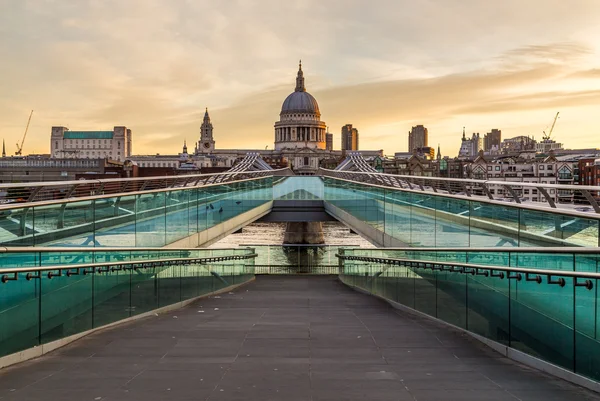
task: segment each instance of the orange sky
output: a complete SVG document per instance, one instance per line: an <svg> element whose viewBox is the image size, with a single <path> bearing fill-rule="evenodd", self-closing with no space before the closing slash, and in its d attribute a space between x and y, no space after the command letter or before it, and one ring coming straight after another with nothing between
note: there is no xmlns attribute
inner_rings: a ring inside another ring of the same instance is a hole
<svg viewBox="0 0 600 401"><path fill-rule="evenodd" d="M443 155L457 155L463 125L469 133L502 129L504 138L528 134L540 139L558 110L562 113L555 130L555 139L569 147L600 147L598 112L600 104L600 3L596 0L518 0L506 0L493 5L477 0L433 0L418 2L407 0L307 0L288 5L276 0L248 1L87 0L0 0L0 138L5 138L9 154L22 135L31 109L35 110L24 150L27 154L48 152L51 125L63 125L75 130L105 130L122 124L134 130L134 153L179 153L184 138L190 143L197 140L204 107L209 107L218 148L273 148L273 126L285 97L294 89L298 58L302 58L307 88L318 100L323 118L335 135L334 147L339 148L341 126L350 122L359 129L361 149L384 149L386 154L407 150L407 133L412 125L423 124L429 128L430 146L441 144Z"/></svg>

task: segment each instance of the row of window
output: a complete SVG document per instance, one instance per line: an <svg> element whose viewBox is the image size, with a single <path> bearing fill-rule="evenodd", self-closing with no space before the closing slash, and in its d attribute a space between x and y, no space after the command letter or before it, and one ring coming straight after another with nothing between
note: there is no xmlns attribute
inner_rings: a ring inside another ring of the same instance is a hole
<svg viewBox="0 0 600 401"><path fill-rule="evenodd" d="M85 146L86 148L93 147L99 147L97 146L93 146L97 144L95 144L87 143L86 141ZM59 147L59 142L57 141L55 141L55 148L58 149ZM117 143L117 148L120 149L121 147L121 143L119 140ZM76 148L78 148L80 147L78 142L75 143ZM66 146L65 144L65 148L75 148L72 146ZM107 142L99 144L97 145L100 145L106 144L106 143ZM110 146L108 146L106 147L110 148L111 144L107 144ZM71 145L73 144L69 142L68 144ZM83 148L83 144L81 144L82 149Z"/></svg>
<svg viewBox="0 0 600 401"><path fill-rule="evenodd" d="M108 140L106 139L101 140L93 139L81 139L81 143L95 143L93 144L100 143L104 143L104 144L108 143ZM67 143L79 143L80 139L65 139L63 140Z"/></svg>
<svg viewBox="0 0 600 401"><path fill-rule="evenodd" d="M138 162L139 167L178 167L178 162Z"/></svg>

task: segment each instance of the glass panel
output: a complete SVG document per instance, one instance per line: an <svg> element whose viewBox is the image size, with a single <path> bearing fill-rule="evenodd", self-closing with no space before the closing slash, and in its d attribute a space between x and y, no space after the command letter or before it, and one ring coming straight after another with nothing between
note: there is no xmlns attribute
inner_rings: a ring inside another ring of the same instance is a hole
<svg viewBox="0 0 600 401"><path fill-rule="evenodd" d="M23 208L5 209L0 211L0 244L4 246L33 246L35 233L34 224L34 208Z"/></svg>
<svg viewBox="0 0 600 401"><path fill-rule="evenodd" d="M189 233L189 191L185 190L175 190L177 191L166 192L165 194L167 206L166 221L166 243L169 244L181 239L188 237Z"/></svg>
<svg viewBox="0 0 600 401"><path fill-rule="evenodd" d="M137 196L123 196L96 200L94 204L95 222L95 235L94 240L96 246L119 247L136 246L136 202Z"/></svg>
<svg viewBox="0 0 600 401"><path fill-rule="evenodd" d="M94 314L94 327L98 327L123 319L128 318L131 314L130 296L131 284L131 270L102 269L108 271L97 273L93 276L94 294L93 298Z"/></svg>
<svg viewBox="0 0 600 401"><path fill-rule="evenodd" d="M165 192L138 195L136 219L136 247L161 247L166 245L165 198Z"/></svg>
<svg viewBox="0 0 600 401"><path fill-rule="evenodd" d="M81 274L69 277L65 272L59 277L48 278L48 272L44 272L41 279L41 343L46 343L91 329L93 325L93 305L92 301L93 281L94 274L85 275ZM58 270L53 273L58 274Z"/></svg>
<svg viewBox="0 0 600 401"><path fill-rule="evenodd" d="M26 280L26 273L19 275L17 280L4 283L0 283L0 357L39 345L39 336L40 332L39 321L39 280Z"/></svg>

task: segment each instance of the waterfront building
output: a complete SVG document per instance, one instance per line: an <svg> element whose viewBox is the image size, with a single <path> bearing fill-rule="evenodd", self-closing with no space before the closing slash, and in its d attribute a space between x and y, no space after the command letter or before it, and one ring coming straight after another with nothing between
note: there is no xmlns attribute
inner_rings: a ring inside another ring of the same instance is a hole
<svg viewBox="0 0 600 401"><path fill-rule="evenodd" d="M70 181L82 179L120 178L129 176L124 171L123 166L123 162L101 158L51 158L50 155L29 155L27 156L13 156L0 158L0 183L9 183L37 182L50 181Z"/></svg>
<svg viewBox="0 0 600 401"><path fill-rule="evenodd" d="M72 131L65 127L61 126L53 126L51 133L51 157L67 159L76 158L99 159L104 158L119 161L123 161L132 155L132 134L131 130L123 126L115 126L112 131Z"/></svg>

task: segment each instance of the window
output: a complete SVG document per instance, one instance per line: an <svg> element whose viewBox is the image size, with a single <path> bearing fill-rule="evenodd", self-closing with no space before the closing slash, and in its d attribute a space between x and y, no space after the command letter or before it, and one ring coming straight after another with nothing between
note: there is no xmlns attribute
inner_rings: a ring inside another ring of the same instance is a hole
<svg viewBox="0 0 600 401"><path fill-rule="evenodd" d="M552 169L553 171L553 166L551 165L547 165L547 168L546 169L551 171Z"/></svg>
<svg viewBox="0 0 600 401"><path fill-rule="evenodd" d="M544 170L544 165L540 165L539 168L539 170Z"/></svg>
<svg viewBox="0 0 600 401"><path fill-rule="evenodd" d="M495 171L500 171L500 166L496 166L495 169Z"/></svg>
<svg viewBox="0 0 600 401"><path fill-rule="evenodd" d="M309 159L308 157L304 157L304 165L309 165Z"/></svg>
<svg viewBox="0 0 600 401"><path fill-rule="evenodd" d="M530 192L530 190L528 189L524 189L524 194L527 194L527 196Z"/></svg>
<svg viewBox="0 0 600 401"><path fill-rule="evenodd" d="M488 171L492 171L492 166L488 166L487 169Z"/></svg>

